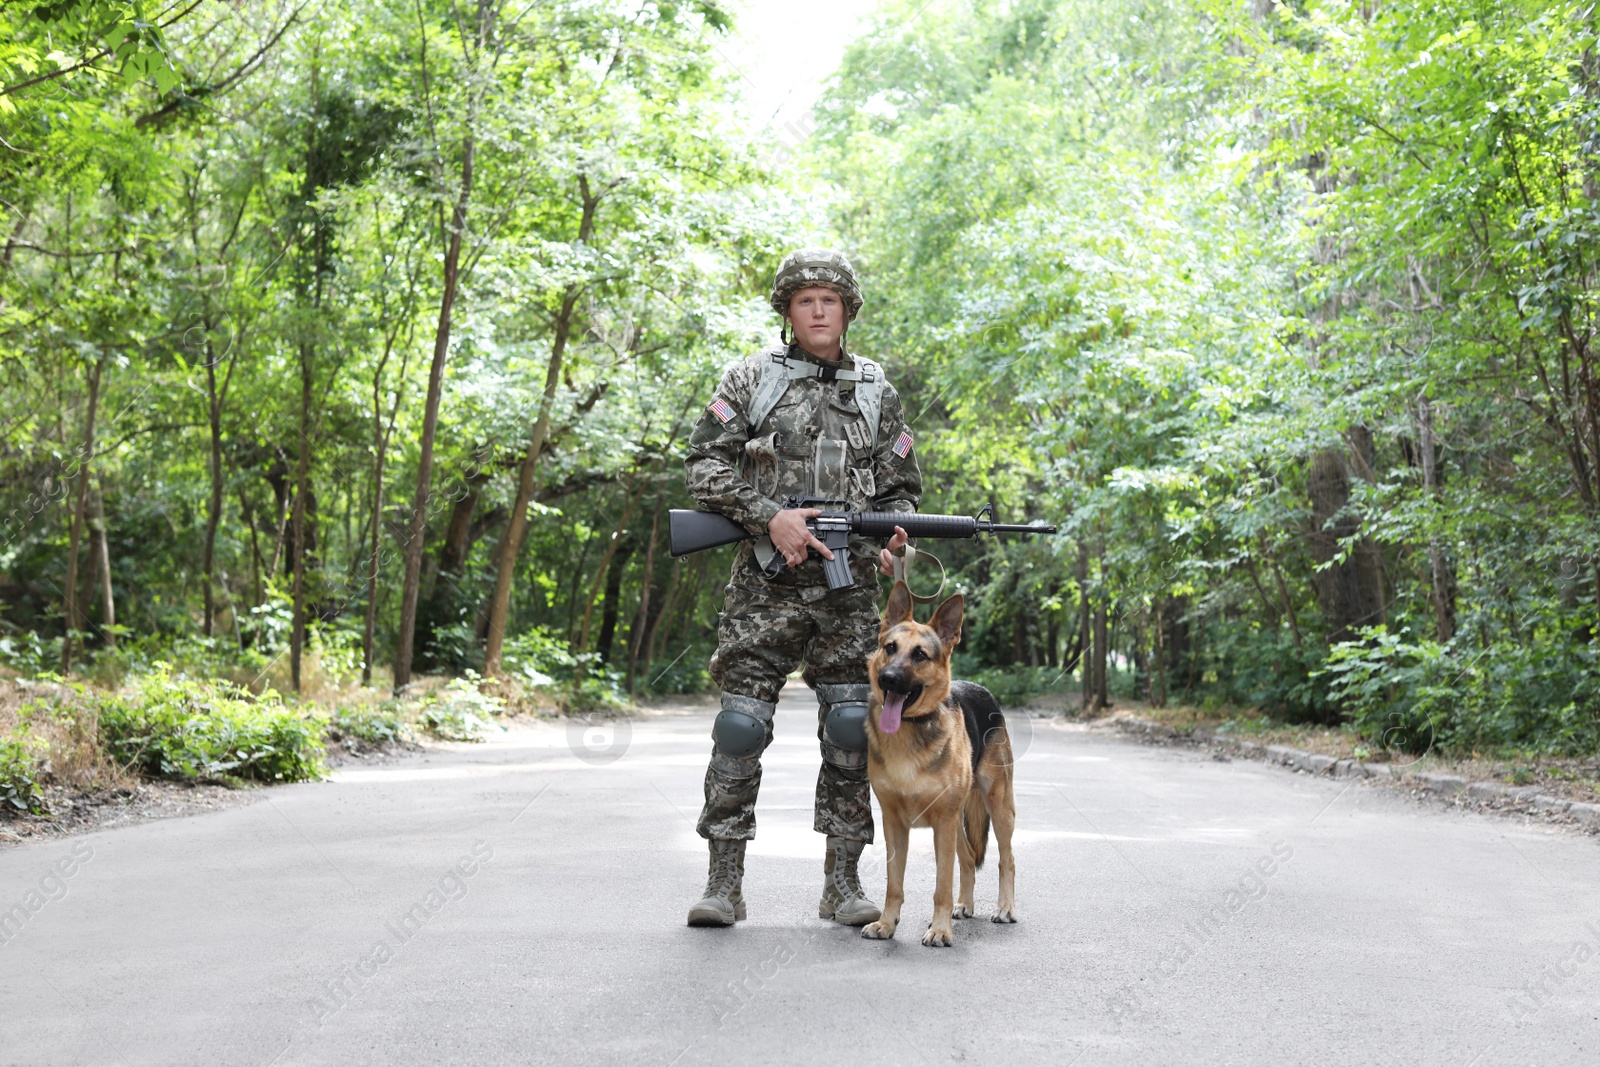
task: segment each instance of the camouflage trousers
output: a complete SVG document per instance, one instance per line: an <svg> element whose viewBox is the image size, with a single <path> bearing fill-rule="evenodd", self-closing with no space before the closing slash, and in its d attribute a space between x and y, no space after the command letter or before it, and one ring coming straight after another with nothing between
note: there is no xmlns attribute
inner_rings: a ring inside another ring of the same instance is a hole
<svg viewBox="0 0 1600 1067"><path fill-rule="evenodd" d="M710 676L723 691L774 703L789 674L801 664L807 685L866 684L866 661L874 648L879 621L876 583L869 574L856 587L841 590L770 583L741 567L736 567L719 624L719 644L710 664ZM814 829L818 832L872 843L874 832L865 752L850 752L833 745L823 735L826 707L819 706L817 732L822 758L815 794ZM761 779L760 754L745 758L731 757L714 745L704 784L705 804L696 828L703 838L754 838L755 806ZM773 741L773 723L767 722L764 748Z"/></svg>

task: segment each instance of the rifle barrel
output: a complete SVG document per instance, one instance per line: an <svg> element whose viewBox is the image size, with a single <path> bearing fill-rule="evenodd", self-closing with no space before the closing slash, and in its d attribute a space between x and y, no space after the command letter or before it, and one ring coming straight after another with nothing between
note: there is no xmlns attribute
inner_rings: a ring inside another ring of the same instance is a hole
<svg viewBox="0 0 1600 1067"><path fill-rule="evenodd" d="M997 533L1057 533L1057 527L1052 525L1006 524L990 523L984 525L980 528L982 532Z"/></svg>

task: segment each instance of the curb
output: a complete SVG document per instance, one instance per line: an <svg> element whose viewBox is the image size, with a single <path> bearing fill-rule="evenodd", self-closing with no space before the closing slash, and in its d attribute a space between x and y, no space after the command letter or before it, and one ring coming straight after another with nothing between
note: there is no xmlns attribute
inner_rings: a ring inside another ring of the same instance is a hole
<svg viewBox="0 0 1600 1067"><path fill-rule="evenodd" d="M1383 763L1367 763L1307 752L1283 745L1271 745L1200 731L1184 734L1172 730L1172 737L1189 739L1316 776L1392 783L1420 795L1458 806L1474 806L1503 812L1528 811L1574 823L1589 833L1600 833L1600 804L1572 801L1542 793L1535 787L1520 787L1487 780L1471 781L1460 775L1430 771L1416 771ZM1167 729L1155 723L1139 720L1147 733Z"/></svg>
<svg viewBox="0 0 1600 1067"><path fill-rule="evenodd" d="M1463 797L1488 804L1512 803L1550 814L1565 814L1588 829L1600 831L1600 804L1571 801L1541 793L1535 787L1519 787L1491 781L1471 781L1459 775L1426 771L1412 772L1383 763L1366 763L1306 752L1281 745L1264 745L1254 742L1221 737L1214 734L1195 734L1198 738L1217 745L1230 746L1245 754L1262 753L1267 761L1310 774L1343 779L1380 779L1410 785L1419 791L1437 794L1439 799L1458 802Z"/></svg>

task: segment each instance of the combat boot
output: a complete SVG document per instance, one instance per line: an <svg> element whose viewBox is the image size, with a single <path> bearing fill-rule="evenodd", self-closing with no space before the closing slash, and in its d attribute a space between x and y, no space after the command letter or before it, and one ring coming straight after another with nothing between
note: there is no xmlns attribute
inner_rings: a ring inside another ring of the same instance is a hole
<svg viewBox="0 0 1600 1067"><path fill-rule="evenodd" d="M708 878L704 897L691 908L688 914L688 926L728 926L746 918L746 908L741 889L746 843L744 839L713 839L708 839L710 857Z"/></svg>
<svg viewBox="0 0 1600 1067"><path fill-rule="evenodd" d="M825 862L825 885L819 908L819 918L833 920L846 926L861 926L878 920L882 915L879 907L866 898L858 877L858 861L866 842L828 835Z"/></svg>

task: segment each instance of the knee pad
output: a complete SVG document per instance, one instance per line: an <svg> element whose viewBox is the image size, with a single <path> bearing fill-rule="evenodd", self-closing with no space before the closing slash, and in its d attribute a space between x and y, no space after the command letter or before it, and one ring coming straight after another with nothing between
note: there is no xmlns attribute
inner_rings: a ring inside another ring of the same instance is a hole
<svg viewBox="0 0 1600 1067"><path fill-rule="evenodd" d="M819 701L825 708L823 728L825 743L849 753L862 753L867 749L866 725L871 687L867 684L837 684L816 686Z"/></svg>
<svg viewBox="0 0 1600 1067"><path fill-rule="evenodd" d="M712 736L719 753L740 759L745 759L759 755L766 745L768 725L775 711L775 704L742 695L723 693L722 708L713 724Z"/></svg>

